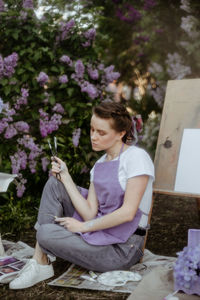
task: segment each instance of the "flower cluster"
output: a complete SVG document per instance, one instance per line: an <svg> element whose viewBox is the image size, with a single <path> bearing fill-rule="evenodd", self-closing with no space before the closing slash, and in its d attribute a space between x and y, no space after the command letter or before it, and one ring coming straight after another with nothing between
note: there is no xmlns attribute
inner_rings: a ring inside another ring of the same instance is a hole
<svg viewBox="0 0 200 300"><path fill-rule="evenodd" d="M82 44L83 47L87 47L91 46L91 45L94 40L96 36L96 32L95 28L92 28L83 33L84 36L87 40L83 43Z"/></svg>
<svg viewBox="0 0 200 300"><path fill-rule="evenodd" d="M34 8L33 4L33 0L23 0L23 4L22 5L24 9L33 9Z"/></svg>
<svg viewBox="0 0 200 300"><path fill-rule="evenodd" d="M178 258L175 263L174 268L174 273L175 283L177 286L179 290L192 290L198 279L199 281L200 279L200 244L196 245L198 246L192 247L186 247L180 252L176 254L178 254Z"/></svg>
<svg viewBox="0 0 200 300"><path fill-rule="evenodd" d="M181 28L187 33L189 37L193 38L193 39L198 37L199 35L199 34L198 30L195 29L197 21L197 20L194 16L190 15L186 16L188 17L182 17L181 20Z"/></svg>
<svg viewBox="0 0 200 300"><path fill-rule="evenodd" d="M128 4L124 4L124 7L120 8L118 8L116 14L119 19L126 22L130 23L138 21L140 18L141 20L141 13L135 9L132 5Z"/></svg>
<svg viewBox="0 0 200 300"><path fill-rule="evenodd" d="M156 5L156 1L152 0L145 0L144 3L144 8L143 6L144 10L148 10L152 8Z"/></svg>
<svg viewBox="0 0 200 300"><path fill-rule="evenodd" d="M67 39L68 37L69 39L69 33L71 33L75 25L75 22L72 18L70 21L66 22L61 22L60 25L60 34L61 35L57 36L57 42L63 41Z"/></svg>
<svg viewBox="0 0 200 300"><path fill-rule="evenodd" d="M64 55L60 58L60 62L64 63L70 66L71 67L72 66L72 62L70 58L68 57L70 56Z"/></svg>
<svg viewBox="0 0 200 300"><path fill-rule="evenodd" d="M3 0L0 0L0 12L2 12L6 9L5 8Z"/></svg>
<svg viewBox="0 0 200 300"><path fill-rule="evenodd" d="M68 82L68 77L65 73L64 75L59 76L59 82L62 84L64 84Z"/></svg>
<svg viewBox="0 0 200 300"><path fill-rule="evenodd" d="M75 129L73 132L72 141L74 146L77 147L78 146L81 133L81 129L79 128Z"/></svg>
<svg viewBox="0 0 200 300"><path fill-rule="evenodd" d="M188 66L183 65L181 57L178 53L176 53L170 54L170 52L167 56L166 63L168 65L167 72L170 76L171 79L182 79L186 77L187 75L191 74L191 68Z"/></svg>
<svg viewBox="0 0 200 300"><path fill-rule="evenodd" d="M48 75L44 72L40 72L37 78L36 79L38 83L42 86L43 86L47 83L49 79Z"/></svg>
<svg viewBox="0 0 200 300"><path fill-rule="evenodd" d="M15 52L10 55L4 58L0 55L0 80L2 77L6 77L10 78L13 75L15 71L15 67L17 66L18 56L19 55Z"/></svg>
<svg viewBox="0 0 200 300"><path fill-rule="evenodd" d="M22 105L27 105L27 99L29 95L29 89L21 88L21 97L19 97L17 98L15 103L14 106L16 110L19 110L20 109Z"/></svg>
<svg viewBox="0 0 200 300"><path fill-rule="evenodd" d="M50 117L48 113L44 112L43 109L39 109L40 119L40 131L41 135L43 138L50 134L54 131L58 130L58 129L62 122L61 123L62 116L61 114L55 113Z"/></svg>

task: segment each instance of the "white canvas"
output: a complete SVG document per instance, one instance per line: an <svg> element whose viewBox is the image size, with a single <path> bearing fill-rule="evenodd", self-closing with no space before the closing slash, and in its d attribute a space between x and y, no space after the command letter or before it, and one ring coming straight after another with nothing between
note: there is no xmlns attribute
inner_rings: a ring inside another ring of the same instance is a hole
<svg viewBox="0 0 200 300"><path fill-rule="evenodd" d="M200 129L184 129L181 145L178 163L174 190L178 192L183 192L187 193L200 194Z"/></svg>

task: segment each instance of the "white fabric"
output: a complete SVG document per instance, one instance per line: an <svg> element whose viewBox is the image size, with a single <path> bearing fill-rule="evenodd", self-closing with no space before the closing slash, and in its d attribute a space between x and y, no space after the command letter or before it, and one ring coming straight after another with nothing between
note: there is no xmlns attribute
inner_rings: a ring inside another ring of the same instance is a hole
<svg viewBox="0 0 200 300"><path fill-rule="evenodd" d="M144 194L139 207L142 211L148 214L150 210L151 206L152 196L152 186L154 179L154 166L152 161L150 157L147 152L143 149L133 145L131 146L121 153L118 174L119 182L123 190L125 191L128 179L136 176L143 175L149 175L149 180ZM139 225L140 227L145 228L148 222L148 216L142 215ZM94 173L94 169L95 165L90 172L90 181L93 182ZM105 162L106 154L105 154L95 163ZM114 160L118 160L117 156Z"/></svg>

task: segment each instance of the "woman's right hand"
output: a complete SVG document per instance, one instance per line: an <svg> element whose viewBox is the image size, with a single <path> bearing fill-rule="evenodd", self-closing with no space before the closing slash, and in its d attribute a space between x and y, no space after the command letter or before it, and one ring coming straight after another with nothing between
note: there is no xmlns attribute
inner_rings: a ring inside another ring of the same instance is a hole
<svg viewBox="0 0 200 300"><path fill-rule="evenodd" d="M52 160L51 164L52 166L52 175L56 177L61 180L62 183L65 177L66 179L66 176L69 176L68 167L67 169L66 163L59 158L55 156L51 158ZM56 176L58 174L61 176Z"/></svg>

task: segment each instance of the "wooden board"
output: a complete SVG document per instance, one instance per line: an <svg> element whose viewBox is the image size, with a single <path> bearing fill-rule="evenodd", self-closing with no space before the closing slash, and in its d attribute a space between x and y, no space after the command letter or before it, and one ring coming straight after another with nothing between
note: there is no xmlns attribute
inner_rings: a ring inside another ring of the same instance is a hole
<svg viewBox="0 0 200 300"><path fill-rule="evenodd" d="M155 191L165 191L168 193L174 191L175 180L180 148L184 128L200 128L200 79L185 79L183 80L172 80L168 81L160 128L157 145L154 163L155 163L155 180L154 187ZM190 193L188 196L192 197L196 196Z"/></svg>

